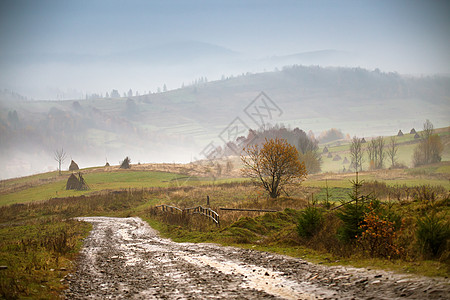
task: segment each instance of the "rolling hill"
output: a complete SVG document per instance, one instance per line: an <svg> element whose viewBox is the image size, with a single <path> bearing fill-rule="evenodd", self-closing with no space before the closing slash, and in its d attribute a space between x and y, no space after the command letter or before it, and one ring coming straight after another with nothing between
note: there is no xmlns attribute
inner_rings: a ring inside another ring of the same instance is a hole
<svg viewBox="0 0 450 300"><path fill-rule="evenodd" d="M11 97L3 93L0 98L0 124L1 162L4 167L0 177L6 178L56 169L52 153L58 148L63 147L69 156L83 167L105 164L105 160L115 164L126 156L130 156L133 162L184 162L202 158L202 151L211 141L217 146L223 144L230 136L229 125L237 120L240 124L239 135L246 135L248 128L256 128L260 125L244 111L257 108L264 110L260 102L253 102L262 90L279 110L275 113L265 110L265 125L280 123L317 134L332 127L341 129L345 133L360 136L393 135L400 129L407 131L413 127L420 129L425 119L430 119L436 127L447 127L450 114L450 78L437 76L417 78L356 68L330 68L291 66L278 71L227 77L222 80L210 82L206 81L167 92L121 98L106 98L64 101L28 101Z"/></svg>

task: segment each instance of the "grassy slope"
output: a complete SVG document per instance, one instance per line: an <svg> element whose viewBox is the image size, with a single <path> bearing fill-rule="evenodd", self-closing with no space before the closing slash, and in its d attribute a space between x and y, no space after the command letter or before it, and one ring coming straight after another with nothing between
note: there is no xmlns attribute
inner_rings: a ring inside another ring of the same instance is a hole
<svg viewBox="0 0 450 300"><path fill-rule="evenodd" d="M2 189L6 189L0 195L0 206L18 203L25 203L46 200L51 198L77 196L108 190L135 189L154 187L167 187L219 183L231 181L241 181L241 179L230 179L224 178L213 181L212 178L191 176L167 172L135 170L108 170L102 171L104 168L97 168L96 172L86 173L82 170L84 177L91 190L83 191L66 190L65 187L67 179L72 172L65 172L60 176L55 172L36 175L7 181L2 185ZM20 191L14 191L13 189L14 184L20 186ZM41 183L39 179L45 179ZM46 180L52 181L46 184ZM27 182L31 184L29 188Z"/></svg>
<svg viewBox="0 0 450 300"><path fill-rule="evenodd" d="M331 159L327 157L328 153L322 155L322 172L342 172L344 167L348 171L351 159L349 150L350 146L350 141L339 141L337 142L333 142L321 145L319 150L321 153L326 145L332 155ZM408 133L401 137L396 137L398 145L399 145L397 155L397 162L408 167L412 167L412 162L413 152L419 141L418 139L414 139L414 135ZM442 154L442 161L450 161L450 127L435 129L444 144L444 150ZM363 169L368 169L367 155L364 153ZM337 161L333 161L333 158L338 154L342 159ZM385 144L388 145L390 137L385 137ZM385 162L385 166L390 165L386 156ZM348 159L348 163L342 164L345 157Z"/></svg>

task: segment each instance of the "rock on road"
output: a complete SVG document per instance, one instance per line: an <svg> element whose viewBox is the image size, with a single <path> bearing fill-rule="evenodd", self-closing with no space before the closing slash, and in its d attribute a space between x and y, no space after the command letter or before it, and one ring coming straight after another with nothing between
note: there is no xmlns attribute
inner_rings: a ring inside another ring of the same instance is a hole
<svg viewBox="0 0 450 300"><path fill-rule="evenodd" d="M325 266L312 264L300 259L258 251L241 249L210 244L176 243L158 236L157 232L139 218L84 217L77 219L93 223L93 229L86 239L78 261L76 272L65 277L69 285L64 295L68 299L205 299L362 299L447 299L450 294L450 283L448 279L433 279L422 277L408 277L383 271L371 271L364 269Z"/></svg>

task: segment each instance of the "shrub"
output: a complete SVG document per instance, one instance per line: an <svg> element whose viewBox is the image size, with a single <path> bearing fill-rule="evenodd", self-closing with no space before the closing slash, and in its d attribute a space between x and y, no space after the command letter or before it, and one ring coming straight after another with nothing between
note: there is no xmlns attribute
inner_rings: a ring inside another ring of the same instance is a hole
<svg viewBox="0 0 450 300"><path fill-rule="evenodd" d="M340 220L344 223L338 230L338 238L345 242L349 243L354 241L361 235L363 231L360 225L364 220L365 212L367 208L367 204L371 198L368 196L360 195L360 191L363 181L358 181L358 173L356 173L356 180L352 180L352 192L353 193L349 194L351 201L345 204L342 209L337 215Z"/></svg>
<svg viewBox="0 0 450 300"><path fill-rule="evenodd" d="M338 230L338 235L339 239L347 243L355 241L361 235L363 231L360 225L363 223L366 209L365 205L362 203L357 205L352 203L353 204L346 204L342 210L337 214L338 218L344 223Z"/></svg>
<svg viewBox="0 0 450 300"><path fill-rule="evenodd" d="M422 253L426 256L437 257L444 249L448 240L450 239L450 228L448 222L447 223L444 216L440 217L435 214L437 213L432 213L429 215L425 215L424 217L417 220L417 225L416 236Z"/></svg>
<svg viewBox="0 0 450 300"><path fill-rule="evenodd" d="M297 232L301 237L310 238L316 234L321 228L323 224L324 218L322 211L316 207L311 206L303 210L298 220Z"/></svg>
<svg viewBox="0 0 450 300"><path fill-rule="evenodd" d="M376 204L370 203L368 207L368 210L365 214L363 222L360 227L363 231L360 237L358 237L358 241L364 250L368 252L371 257L383 257L388 258L400 255L402 249L396 244L397 236L397 231L400 226L396 225L396 216L391 214L383 214L382 210L374 208Z"/></svg>

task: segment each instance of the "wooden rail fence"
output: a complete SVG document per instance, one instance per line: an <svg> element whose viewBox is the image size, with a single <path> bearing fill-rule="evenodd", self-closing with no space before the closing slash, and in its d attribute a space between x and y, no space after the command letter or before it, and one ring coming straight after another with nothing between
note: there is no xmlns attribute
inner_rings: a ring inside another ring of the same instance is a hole
<svg viewBox="0 0 450 300"><path fill-rule="evenodd" d="M189 208L180 209L180 208L173 206L162 204L164 205L159 205L155 207L160 208L164 211L173 213L177 212L189 214L199 214L209 218L210 219L219 226L220 226L220 217L218 213L211 209L200 206Z"/></svg>
<svg viewBox="0 0 450 300"><path fill-rule="evenodd" d="M261 209L253 209L235 208L219 208L220 210L233 211L241 211L258 212L278 212L279 210Z"/></svg>

